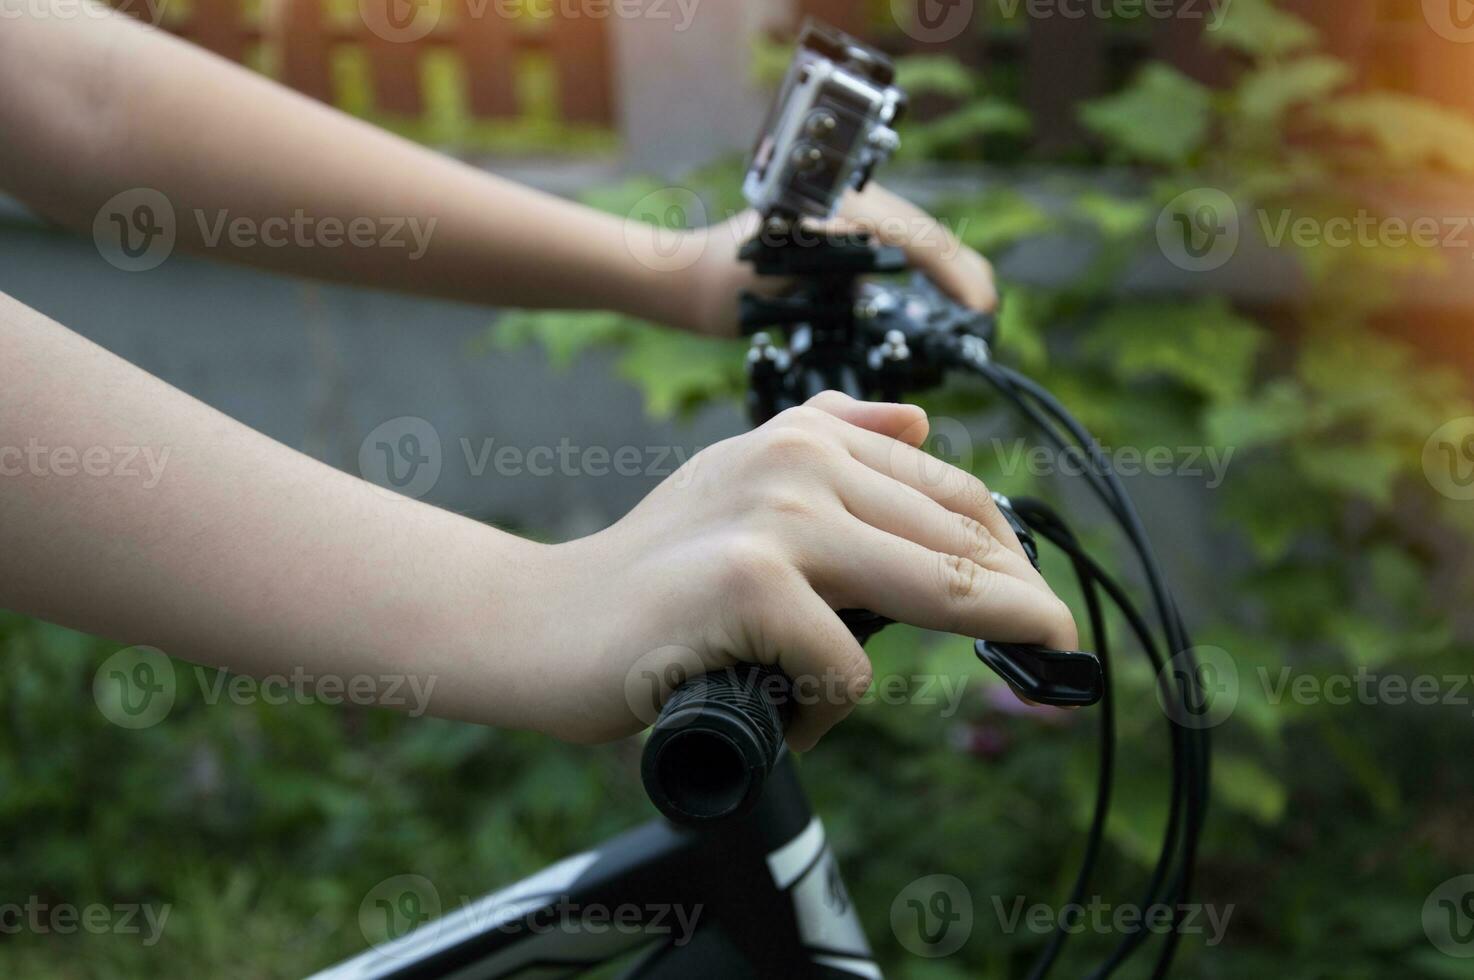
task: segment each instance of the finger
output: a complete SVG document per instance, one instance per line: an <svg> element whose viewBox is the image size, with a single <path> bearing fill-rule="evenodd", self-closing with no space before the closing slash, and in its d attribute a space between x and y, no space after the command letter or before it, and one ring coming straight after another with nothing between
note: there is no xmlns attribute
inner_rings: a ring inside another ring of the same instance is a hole
<svg viewBox="0 0 1474 980"><path fill-rule="evenodd" d="M969 559L987 568L1014 576L1038 588L1048 590L1047 585L1020 548L1007 547L1018 539L1009 526L1007 539L1001 541L986 525L972 516L947 509L915 488L890 478L854 459L839 474L837 488L841 500L850 513L871 526L917 543L933 551Z"/></svg>
<svg viewBox="0 0 1474 980"><path fill-rule="evenodd" d="M924 440L929 429L925 411L918 406L896 403L857 400L839 391L831 390L819 393L806 402L806 407L815 408L851 425L891 439L899 439L918 447Z"/></svg>
<svg viewBox="0 0 1474 980"><path fill-rule="evenodd" d="M945 293L964 305L987 312L997 308L997 292L993 267L984 257L963 243L935 218L911 202L871 182L863 192L849 194L842 200L839 215L843 227L834 231L866 231L882 243L902 248L911 266L928 275Z"/></svg>
<svg viewBox="0 0 1474 980"><path fill-rule="evenodd" d="M913 488L941 506L980 522L998 541L1021 558L1026 556L1016 533L1003 515L987 486L977 477L919 449L919 443L906 438L892 439L853 426L836 430L854 459L885 476Z"/></svg>
<svg viewBox="0 0 1474 980"><path fill-rule="evenodd" d="M841 532L817 541L805 572L818 593L836 607L868 609L900 622L997 642L1036 643L1056 649L1077 649L1078 636L1072 614L1058 597L1014 576L984 566L964 557L938 552L850 517Z"/></svg>
<svg viewBox="0 0 1474 980"><path fill-rule="evenodd" d="M998 306L998 295L993 265L983 256L943 231L950 241L939 250L927 249L920 251L903 246L910 262L924 272L944 292L963 305L984 312L993 312Z"/></svg>
<svg viewBox="0 0 1474 980"><path fill-rule="evenodd" d="M802 587L794 589L791 600L782 604L774 635L778 648L778 664L791 683L792 714L785 734L790 746L797 751L808 751L836 724L849 713L869 688L872 672L868 656L836 614L814 591Z"/></svg>

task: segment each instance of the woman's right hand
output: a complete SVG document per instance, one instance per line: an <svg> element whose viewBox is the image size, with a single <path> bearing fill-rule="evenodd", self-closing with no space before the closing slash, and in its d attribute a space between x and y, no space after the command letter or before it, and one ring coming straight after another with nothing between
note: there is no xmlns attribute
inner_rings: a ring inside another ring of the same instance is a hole
<svg viewBox="0 0 1474 980"><path fill-rule="evenodd" d="M836 392L826 392L761 427L700 451L618 523L593 536L544 550L550 566L537 579L560 584L542 624L534 679L526 687L534 726L575 742L602 741L636 732L653 721L653 709L681 679L744 661L778 665L797 685L788 740L795 749L807 750L854 706L871 684L870 662L835 610L860 607L913 625L996 641L1040 643L1058 649L1075 649L1078 639L1072 615L1028 561L1015 535L982 481L917 449L928 431L926 415L914 406L856 401Z"/></svg>

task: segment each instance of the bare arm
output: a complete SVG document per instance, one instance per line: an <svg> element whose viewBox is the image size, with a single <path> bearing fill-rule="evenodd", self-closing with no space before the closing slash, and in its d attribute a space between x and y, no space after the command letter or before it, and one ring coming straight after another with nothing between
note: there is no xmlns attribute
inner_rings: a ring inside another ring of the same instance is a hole
<svg viewBox="0 0 1474 980"><path fill-rule="evenodd" d="M805 749L846 712L870 681L866 657L833 610L858 606L919 625L993 639L1075 647L1071 615L1033 569L985 488L975 478L919 453L927 419L914 407L853 401L832 391L760 428L699 452L615 526L559 546L530 543L442 510L391 494L272 442L0 293L0 606L246 674L395 675L433 681L429 712L486 723L535 729L586 742L632 733L653 719L638 714L657 694L630 684L744 661L776 663L810 692L789 734L793 745Z"/></svg>
<svg viewBox="0 0 1474 980"><path fill-rule="evenodd" d="M287 272L497 305L611 308L658 321L682 324L685 279L659 270L650 235L629 235L619 219L495 177L377 129L123 15L39 17L30 2L0 0L0 92L10 93L0 100L0 186L54 220L88 233L99 208L120 191L146 186L163 192L174 205L180 247ZM423 256L410 247L299 247L293 234L284 247L236 246L226 234L211 242L221 212L253 221L290 219L300 210L313 222L420 218L422 227L434 222Z"/></svg>
<svg viewBox="0 0 1474 980"><path fill-rule="evenodd" d="M394 495L302 455L236 422L0 293L0 605L129 643L153 644L172 654L249 673L287 672L299 665L321 675L394 672L438 677L436 712L512 724L531 724L514 712L519 686L530 681L487 652L498 649L491 629L515 631L527 612L517 596L536 556L546 549L457 515Z"/></svg>
<svg viewBox="0 0 1474 980"><path fill-rule="evenodd" d="M88 233L100 208L120 192L149 187L170 199L180 248L291 273L501 306L605 308L703 333L735 334L736 291L755 285L750 271L736 262L736 247L755 225L750 214L719 225L682 248L658 240L651 226L618 218L495 177L372 127L121 14L46 16L36 10L37 0L0 1L0 157L0 187L54 220ZM845 200L841 213L905 247L911 260L961 301L986 309L994 303L991 267L910 203L875 187ZM299 217L312 228L371 221L384 233L396 222L414 221L416 234L401 226L391 247L321 247L284 227ZM228 221L247 220L252 236L233 238ZM282 244L262 245L266 233Z"/></svg>

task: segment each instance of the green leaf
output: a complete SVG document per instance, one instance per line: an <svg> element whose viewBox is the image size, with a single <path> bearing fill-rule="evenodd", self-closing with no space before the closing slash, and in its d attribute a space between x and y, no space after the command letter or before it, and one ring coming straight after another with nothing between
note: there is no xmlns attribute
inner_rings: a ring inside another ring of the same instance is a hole
<svg viewBox="0 0 1474 980"><path fill-rule="evenodd" d="M1353 665L1376 669L1395 663L1409 663L1446 653L1450 648L1452 638L1449 624L1434 622L1412 632L1400 627L1393 628L1364 616L1348 613L1334 622L1333 637L1345 650L1349 660Z"/></svg>
<svg viewBox="0 0 1474 980"><path fill-rule="evenodd" d="M978 83L973 73L954 58L943 55L912 55L896 60L896 84L910 95L917 95L925 93L964 98L975 93Z"/></svg>
<svg viewBox="0 0 1474 980"><path fill-rule="evenodd" d="M1071 205L1072 213L1086 220L1107 238L1116 239L1128 238L1143 231L1156 217L1159 209L1149 201L1143 199L1118 197L1101 191L1087 190L1074 199Z"/></svg>
<svg viewBox="0 0 1474 980"><path fill-rule="evenodd" d="M964 243L980 252L993 255L1020 240L1042 234L1054 227L1055 221L1045 210L1027 198L1011 190L1000 189L990 191L964 201L945 202L938 213L944 215L950 228Z"/></svg>
<svg viewBox="0 0 1474 980"><path fill-rule="evenodd" d="M1468 980L1469 972L1469 960L1461 958L1456 959L1437 949L1427 946L1415 950L1406 957L1405 964L1411 970L1416 970L1419 975L1436 980Z"/></svg>
<svg viewBox="0 0 1474 980"><path fill-rule="evenodd" d="M1380 504L1390 504L1394 480L1405 462L1395 450L1385 446L1318 444L1302 444L1295 448L1295 458L1300 470L1314 486L1325 490L1368 499Z"/></svg>
<svg viewBox="0 0 1474 980"><path fill-rule="evenodd" d="M1352 77L1351 68L1339 59L1327 56L1314 56L1268 65L1245 75L1235 91L1240 114L1249 122L1259 125L1276 124L1290 108L1324 99L1346 84Z"/></svg>
<svg viewBox="0 0 1474 980"><path fill-rule="evenodd" d="M618 373L638 386L644 394L647 412L657 417L667 417L680 412L688 412L718 397L735 397L741 393L745 382L743 353L746 345L738 341L719 341L650 328L641 329L631 337L618 363Z"/></svg>
<svg viewBox="0 0 1474 980"><path fill-rule="evenodd" d="M1391 92L1367 92L1330 100L1319 109L1317 117L1332 129L1344 135L1371 140L1391 165L1407 169L1428 165L1440 166L1460 174L1474 175L1474 122L1463 114L1416 97Z"/></svg>
<svg viewBox="0 0 1474 980"><path fill-rule="evenodd" d="M1238 51L1256 58L1280 57L1305 49L1317 42L1317 32L1307 22L1278 8L1273 0L1234 0L1217 24L1210 23L1204 33L1204 41L1210 46Z"/></svg>
<svg viewBox="0 0 1474 980"><path fill-rule="evenodd" d="M901 132L901 151L909 158L930 158L955 149L979 138L993 134L1023 135L1029 132L1032 124L1029 115L1019 107L1003 99L988 97L971 101L964 106L933 121L906 125Z"/></svg>
<svg viewBox="0 0 1474 980"><path fill-rule="evenodd" d="M1035 371L1041 370L1047 362L1047 351L1044 335L1044 329L1052 304L1042 292L1023 287L1006 288L1006 299L1000 307L998 317L998 337L1000 344L1007 348L1010 357L1026 370Z"/></svg>
<svg viewBox="0 0 1474 980"><path fill-rule="evenodd" d="M1081 122L1122 155L1143 162L1168 166L1184 166L1202 147L1209 133L1212 115L1212 95L1206 87L1165 64L1152 62L1140 71L1132 83L1122 92L1087 103L1080 111Z"/></svg>
<svg viewBox="0 0 1474 980"><path fill-rule="evenodd" d="M1106 313L1087 337L1086 350L1108 362L1129 381L1163 375L1213 399L1229 399L1246 391L1251 380L1255 358L1264 337L1260 326L1236 313L1219 297L1193 303L1123 304Z"/></svg>
<svg viewBox="0 0 1474 980"><path fill-rule="evenodd" d="M1283 816L1287 797L1286 791L1281 781L1262 768L1253 760L1239 755L1220 753L1213 759L1212 780L1215 798L1227 806L1244 813L1261 824L1272 825Z"/></svg>
<svg viewBox="0 0 1474 980"><path fill-rule="evenodd" d="M1306 428L1308 419L1305 395L1297 385L1283 378L1267 385L1253 397L1242 400L1230 401L1212 406L1205 417L1205 429L1211 444L1245 450L1289 439Z"/></svg>
<svg viewBox="0 0 1474 980"><path fill-rule="evenodd" d="M493 324L490 340L491 349L514 350L534 343L543 349L554 367L565 370L579 354L593 347L614 343L630 335L637 327L638 322L618 314L606 312L552 311L513 311L504 314Z"/></svg>

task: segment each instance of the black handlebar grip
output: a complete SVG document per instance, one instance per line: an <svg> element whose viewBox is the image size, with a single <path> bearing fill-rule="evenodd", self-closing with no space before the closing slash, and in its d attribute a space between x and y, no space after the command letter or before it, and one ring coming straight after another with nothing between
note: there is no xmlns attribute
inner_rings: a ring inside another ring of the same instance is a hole
<svg viewBox="0 0 1474 980"><path fill-rule="evenodd" d="M761 797L766 780L784 750L783 730L786 717L788 682L782 673L770 667L744 665L703 674L679 686L661 710L643 749L641 772L647 794L659 811L674 822L689 826L707 825L748 812Z"/></svg>

